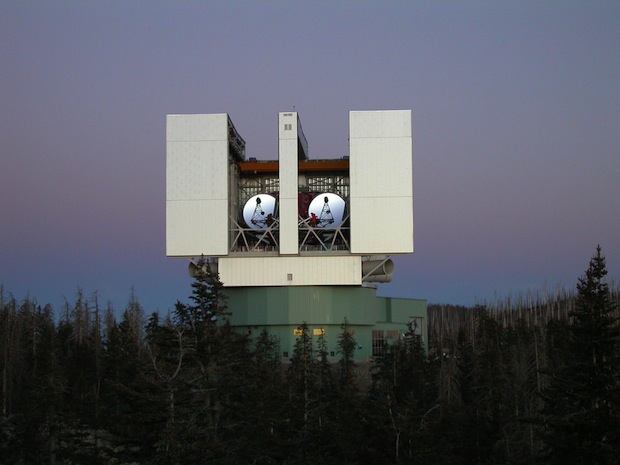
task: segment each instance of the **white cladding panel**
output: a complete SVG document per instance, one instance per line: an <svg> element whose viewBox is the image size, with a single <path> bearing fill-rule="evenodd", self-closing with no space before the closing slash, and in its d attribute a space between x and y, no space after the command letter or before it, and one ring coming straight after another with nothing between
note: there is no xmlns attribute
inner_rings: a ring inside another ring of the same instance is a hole
<svg viewBox="0 0 620 465"><path fill-rule="evenodd" d="M374 138L397 137L412 137L411 118L411 110L387 110L383 111L352 111L349 113L350 135L352 137Z"/></svg>
<svg viewBox="0 0 620 465"><path fill-rule="evenodd" d="M167 115L167 120L166 135L167 141L190 141L219 140L227 140L228 136L228 115L224 113L222 114L193 114Z"/></svg>
<svg viewBox="0 0 620 465"><path fill-rule="evenodd" d="M350 167L351 189L357 186L360 191L355 193L365 197L411 197L412 191L412 162L411 158L412 148L411 138L350 138Z"/></svg>
<svg viewBox="0 0 620 465"><path fill-rule="evenodd" d="M279 204L280 230L279 248L280 254L287 255L294 255L298 254L298 234L297 221L296 221L298 214L298 200L296 199L285 198L280 195ZM294 215L295 221L292 220Z"/></svg>
<svg viewBox="0 0 620 465"><path fill-rule="evenodd" d="M352 253L370 254L407 253L413 252L413 223L411 110L403 111L350 112L350 175L351 249Z"/></svg>
<svg viewBox="0 0 620 465"><path fill-rule="evenodd" d="M198 256L202 254L212 256L228 254L228 117L225 113L214 115L168 115L167 120L166 197L166 228L167 256Z"/></svg>
<svg viewBox="0 0 620 465"><path fill-rule="evenodd" d="M228 287L251 286L289 286L312 285L361 285L361 257L357 256L335 257L305 257L253 257L235 258L227 257L218 259L218 270L222 283Z"/></svg>
<svg viewBox="0 0 620 465"><path fill-rule="evenodd" d="M298 116L296 112L279 113L279 198L280 254L298 254L298 249L298 126Z"/></svg>
<svg viewBox="0 0 620 465"><path fill-rule="evenodd" d="M351 211L362 212L363 217L356 219L351 215L351 243L352 253L375 254L390 254L409 253L413 252L413 215L411 198L403 197L392 197L388 199L384 198L351 198Z"/></svg>
<svg viewBox="0 0 620 465"><path fill-rule="evenodd" d="M168 201L166 211L166 232L167 244L166 255L171 256L196 257L201 255L210 256L226 255L228 251L227 246L227 217L220 215L221 211L227 212L228 200L188 200L186 201Z"/></svg>
<svg viewBox="0 0 620 465"><path fill-rule="evenodd" d="M173 141L167 143L167 165L166 170L167 184L166 192L167 200L182 200L227 199L228 193L228 153L228 141Z"/></svg>

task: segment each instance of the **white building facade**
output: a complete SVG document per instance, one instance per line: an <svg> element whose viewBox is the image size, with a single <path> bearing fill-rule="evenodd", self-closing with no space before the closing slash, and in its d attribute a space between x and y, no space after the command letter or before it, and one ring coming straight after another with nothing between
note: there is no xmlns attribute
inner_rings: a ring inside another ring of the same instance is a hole
<svg viewBox="0 0 620 465"><path fill-rule="evenodd" d="M350 153L339 160L309 160L308 146L297 112L279 113L278 123L279 151L277 160L258 161L245 156L245 143L226 114L196 115L169 115L167 119L166 218L166 254L171 257L208 257L217 263L220 278L226 287L250 286L360 285L364 282L390 281L393 268L390 255L413 253L413 210L411 110L350 112ZM248 214L263 214L264 221L249 225ZM329 221L313 225L312 201L315 220L330 214Z"/></svg>

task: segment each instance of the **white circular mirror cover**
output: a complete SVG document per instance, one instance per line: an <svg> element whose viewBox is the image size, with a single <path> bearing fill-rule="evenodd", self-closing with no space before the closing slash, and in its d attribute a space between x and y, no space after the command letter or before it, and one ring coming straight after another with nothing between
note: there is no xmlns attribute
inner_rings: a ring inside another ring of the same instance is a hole
<svg viewBox="0 0 620 465"><path fill-rule="evenodd" d="M345 200L338 195L333 193L321 193L312 200L308 208L309 222L309 226L326 229L336 229L340 227L344 221L345 205Z"/></svg>
<svg viewBox="0 0 620 465"><path fill-rule="evenodd" d="M275 219L276 198L268 194L259 194L251 197L245 204L243 210L243 218L248 227L257 230L263 230L268 228Z"/></svg>

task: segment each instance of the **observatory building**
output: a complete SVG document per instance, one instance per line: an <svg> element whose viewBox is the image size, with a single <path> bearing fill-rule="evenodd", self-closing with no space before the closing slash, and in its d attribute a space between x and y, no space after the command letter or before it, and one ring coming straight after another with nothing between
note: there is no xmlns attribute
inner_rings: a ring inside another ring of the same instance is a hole
<svg viewBox="0 0 620 465"><path fill-rule="evenodd" d="M166 212L166 255L189 259L190 274L197 258L204 256L218 272L228 298L231 324L258 335L264 328L279 338L283 359L292 355L297 329L305 321L315 337L324 335L330 356L337 360L337 340L342 322L347 319L358 345L356 358L363 359L378 355L389 340L399 338L411 320L424 337L426 329L426 302L422 300L377 297L375 283L389 282L394 272L392 256L413 253L412 136L410 111L354 111L349 114L349 155L336 159L312 159L297 112L283 112L278 115L278 155L266 160L246 156L245 143L227 114L167 115Z"/></svg>

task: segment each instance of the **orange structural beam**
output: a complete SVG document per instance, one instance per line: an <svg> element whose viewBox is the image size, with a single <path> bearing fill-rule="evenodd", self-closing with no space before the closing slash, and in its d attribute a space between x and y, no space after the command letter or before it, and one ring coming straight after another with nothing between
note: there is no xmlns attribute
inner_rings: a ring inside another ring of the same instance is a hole
<svg viewBox="0 0 620 465"><path fill-rule="evenodd" d="M299 161L298 168L299 172L315 172L319 171L324 172L341 172L345 171L348 172L349 168L349 159L334 159L332 160Z"/></svg>
<svg viewBox="0 0 620 465"><path fill-rule="evenodd" d="M246 161L238 163L239 168L241 173L277 173L279 165L278 161Z"/></svg>
<svg viewBox="0 0 620 465"><path fill-rule="evenodd" d="M301 173L308 172L349 172L349 159L331 159L328 160L299 161L297 170ZM246 161L237 163L241 173L277 173L279 169L279 165L278 161Z"/></svg>

